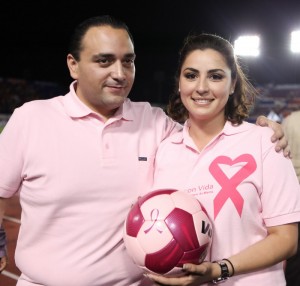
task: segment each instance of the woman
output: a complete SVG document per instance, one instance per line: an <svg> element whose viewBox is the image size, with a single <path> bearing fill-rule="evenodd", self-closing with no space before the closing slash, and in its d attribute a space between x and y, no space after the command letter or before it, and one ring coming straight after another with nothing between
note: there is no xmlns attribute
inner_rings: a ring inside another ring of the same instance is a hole
<svg viewBox="0 0 300 286"><path fill-rule="evenodd" d="M149 275L151 279L163 285L201 285L205 283L212 283L226 282L222 285L280 286L285 284L283 261L295 254L297 247L297 238L298 234L297 223L300 219L300 189L291 160L275 152L273 143L269 140L271 130L244 121L248 116L257 93L242 71L234 54L234 49L228 41L216 35L204 34L196 36L188 36L180 53L176 90L169 103L168 110L170 116L179 121L186 120L183 132L166 139L159 148L156 159L155 183L153 189L170 188L186 191L200 200L206 209L214 225L214 233L210 252L205 262L199 265L188 264L184 266L185 276L177 278L171 278Z"/></svg>

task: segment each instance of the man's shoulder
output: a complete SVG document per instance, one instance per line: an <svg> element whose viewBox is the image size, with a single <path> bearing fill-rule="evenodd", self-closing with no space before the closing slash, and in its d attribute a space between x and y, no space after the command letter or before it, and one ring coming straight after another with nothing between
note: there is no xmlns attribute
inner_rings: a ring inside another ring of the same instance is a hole
<svg viewBox="0 0 300 286"><path fill-rule="evenodd" d="M285 117L282 122L283 126L285 127L289 125L296 125L294 124L298 125L300 120L300 110L296 111L294 111Z"/></svg>
<svg viewBox="0 0 300 286"><path fill-rule="evenodd" d="M127 99L125 102L125 110L126 110L137 116L142 116L140 115L146 116L150 116L154 118L154 117L159 116L159 117L168 118L162 106L155 105L149 102L145 102L139 101L140 102L134 101L129 100L131 99Z"/></svg>
<svg viewBox="0 0 300 286"><path fill-rule="evenodd" d="M151 124L158 129L162 129L170 135L170 134L178 131L182 129L182 125L176 122L169 117L165 112L162 106L155 105L148 102L135 102L128 99L125 102L123 112L124 116L129 119L136 120L141 124L144 123L148 125Z"/></svg>
<svg viewBox="0 0 300 286"><path fill-rule="evenodd" d="M149 102L143 101L133 101L128 98L127 97L126 104L127 104L131 106L132 108L141 109L147 109L152 111L153 110L159 110L163 111L164 110L164 106L162 105L154 104Z"/></svg>
<svg viewBox="0 0 300 286"><path fill-rule="evenodd" d="M17 109L25 109L27 110L39 108L46 108L52 106L57 103L61 101L63 98L63 96L58 96L47 99L38 99L26 102L21 106Z"/></svg>
<svg viewBox="0 0 300 286"><path fill-rule="evenodd" d="M25 118L31 118L33 119L38 117L39 118L44 118L52 114L56 114L56 112L59 108L57 107L61 105L61 101L63 96L58 96L48 99L42 99L34 100L26 102L22 105L14 110L13 115L14 118L20 118L18 119L22 120Z"/></svg>
<svg viewBox="0 0 300 286"><path fill-rule="evenodd" d="M300 118L300 110L296 110L298 111L294 111L287 117L290 118L292 120L299 120Z"/></svg>

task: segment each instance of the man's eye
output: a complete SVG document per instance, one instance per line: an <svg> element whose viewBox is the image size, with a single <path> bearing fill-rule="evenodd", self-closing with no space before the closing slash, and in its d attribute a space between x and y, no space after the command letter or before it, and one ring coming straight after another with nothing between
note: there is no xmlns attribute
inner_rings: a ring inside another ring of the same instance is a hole
<svg viewBox="0 0 300 286"><path fill-rule="evenodd" d="M127 66L132 66L134 63L134 59L125 59L123 62L124 65Z"/></svg>
<svg viewBox="0 0 300 286"><path fill-rule="evenodd" d="M101 64L105 64L109 62L108 61L107 59L98 59L97 62Z"/></svg>

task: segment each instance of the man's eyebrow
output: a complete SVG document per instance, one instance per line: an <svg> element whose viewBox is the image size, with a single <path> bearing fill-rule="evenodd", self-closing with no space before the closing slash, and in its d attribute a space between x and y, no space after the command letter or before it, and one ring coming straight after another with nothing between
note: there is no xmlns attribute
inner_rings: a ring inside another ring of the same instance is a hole
<svg viewBox="0 0 300 286"><path fill-rule="evenodd" d="M134 53L129 53L124 55L126 56L124 57L129 58L135 58L136 56L136 54Z"/></svg>
<svg viewBox="0 0 300 286"><path fill-rule="evenodd" d="M112 58L117 57L113 54L109 53L98 53L100 54L93 55L93 57L91 58L96 59L101 57L108 58ZM125 58L135 58L136 56L136 54L134 53L127 53L129 54L125 54L124 57Z"/></svg>
<svg viewBox="0 0 300 286"><path fill-rule="evenodd" d="M93 55L93 57L91 58L96 59L102 57L108 58L112 58L116 56L114 54L106 53L100 53L98 54Z"/></svg>

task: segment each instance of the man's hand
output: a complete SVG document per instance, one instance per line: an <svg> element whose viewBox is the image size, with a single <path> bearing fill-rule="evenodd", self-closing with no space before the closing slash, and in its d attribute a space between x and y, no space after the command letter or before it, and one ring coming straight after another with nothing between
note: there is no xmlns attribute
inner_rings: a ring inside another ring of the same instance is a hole
<svg viewBox="0 0 300 286"><path fill-rule="evenodd" d="M0 259L0 273L5 269L8 264L8 257L6 256L2 257Z"/></svg>
<svg viewBox="0 0 300 286"><path fill-rule="evenodd" d="M274 149L278 152L282 150L285 157L289 157L290 155L290 147L286 138L284 135L284 132L282 127L281 124L277 123L278 122L273 121L262 115L257 118L256 123L257 125L270 127L274 132L274 133L271 138L272 143L277 141L277 143Z"/></svg>

